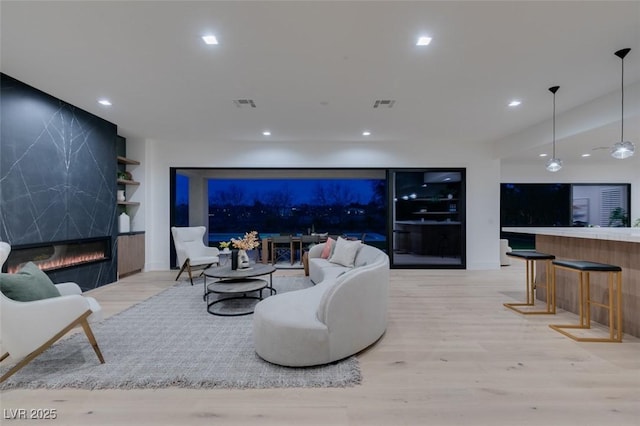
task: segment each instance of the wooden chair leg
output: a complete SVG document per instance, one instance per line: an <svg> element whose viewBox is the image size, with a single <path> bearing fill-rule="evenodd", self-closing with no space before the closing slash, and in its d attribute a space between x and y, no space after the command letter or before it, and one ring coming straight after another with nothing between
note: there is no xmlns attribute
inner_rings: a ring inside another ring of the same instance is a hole
<svg viewBox="0 0 640 426"><path fill-rule="evenodd" d="M177 281L182 273L184 272L187 267L189 260L187 259L183 264L178 274L175 279Z"/></svg>
<svg viewBox="0 0 640 426"><path fill-rule="evenodd" d="M84 331L98 358L103 365L105 361L97 343L97 342L88 322L87 318L85 318L81 321L81 325Z"/></svg>
<svg viewBox="0 0 640 426"><path fill-rule="evenodd" d="M104 360L96 342L95 337L88 325L87 318L91 315L92 311L88 310L73 321L59 332L36 349L19 362L0 378L0 383L2 383L26 365L72 329L78 325L82 325L89 340L97 354L100 361L104 364ZM9 355L7 354L3 355L0 361L4 360Z"/></svg>
<svg viewBox="0 0 640 426"><path fill-rule="evenodd" d="M191 285L193 286L193 282L192 271L191 266L189 261L188 259L185 263L187 264L187 270L189 277Z"/></svg>

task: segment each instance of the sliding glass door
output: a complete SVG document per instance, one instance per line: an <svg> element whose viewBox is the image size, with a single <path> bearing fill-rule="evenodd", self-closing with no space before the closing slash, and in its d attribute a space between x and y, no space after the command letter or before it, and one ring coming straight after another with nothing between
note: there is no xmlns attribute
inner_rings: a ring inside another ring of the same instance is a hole
<svg viewBox="0 0 640 426"><path fill-rule="evenodd" d="M465 249L465 169L426 169L389 170L390 203L391 208L390 225L393 235L390 255L392 266L410 268L420 267L449 268L466 268Z"/></svg>
<svg viewBox="0 0 640 426"><path fill-rule="evenodd" d="M172 168L171 224L179 226L207 226L208 244L214 246L233 237L238 238L248 231L257 230L261 237L285 234L297 236L317 234L359 239L388 253L393 268L465 268L465 168L376 169L248 169Z"/></svg>

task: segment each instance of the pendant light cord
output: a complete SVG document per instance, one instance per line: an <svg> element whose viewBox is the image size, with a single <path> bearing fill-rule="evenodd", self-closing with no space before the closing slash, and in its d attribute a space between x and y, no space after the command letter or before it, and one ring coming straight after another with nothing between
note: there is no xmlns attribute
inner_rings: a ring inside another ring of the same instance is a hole
<svg viewBox="0 0 640 426"><path fill-rule="evenodd" d="M556 96L554 91L553 96L553 156L554 160L556 158L555 147L556 137L555 133L556 107Z"/></svg>
<svg viewBox="0 0 640 426"><path fill-rule="evenodd" d="M624 142L624 55L621 59L621 68L622 66L621 79L621 142Z"/></svg>

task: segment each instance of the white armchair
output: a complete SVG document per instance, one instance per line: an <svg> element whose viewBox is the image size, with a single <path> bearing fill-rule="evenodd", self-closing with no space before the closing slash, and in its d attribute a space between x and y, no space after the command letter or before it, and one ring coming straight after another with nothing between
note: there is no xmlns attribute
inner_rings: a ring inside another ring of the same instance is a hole
<svg viewBox="0 0 640 426"><path fill-rule="evenodd" d="M83 296L80 287L74 283L68 282L55 285L62 296L27 302L14 301L0 292L0 329L2 340L1 344L4 353L0 358L0 362L10 356L18 362L0 378L0 383L6 380L58 340L74 327L81 325L101 363L105 362L88 322L102 321L102 309L95 299ZM0 267L3 265L11 249L9 244L0 241Z"/></svg>
<svg viewBox="0 0 640 426"><path fill-rule="evenodd" d="M203 237L206 231L204 226L196 227L172 227L171 230L175 246L178 263L180 270L176 278L176 281L186 269L192 286L193 280L192 271L197 270L202 270L202 272L213 265L219 263L219 252L218 248L206 246L203 241Z"/></svg>

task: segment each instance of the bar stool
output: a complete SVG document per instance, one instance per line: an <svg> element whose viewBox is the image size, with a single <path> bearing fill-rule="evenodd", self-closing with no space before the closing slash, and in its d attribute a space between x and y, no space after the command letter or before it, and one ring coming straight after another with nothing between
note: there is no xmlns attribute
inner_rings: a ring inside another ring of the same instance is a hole
<svg viewBox="0 0 640 426"><path fill-rule="evenodd" d="M555 287L556 269L565 269L579 273L579 314L580 320L579 324L567 325L549 325L549 327L577 341L584 342L622 342L622 269L618 266L587 261L573 260L554 260L553 265L553 282ZM579 337L568 332L563 329L591 329L591 318L590 313L592 304L609 310L609 338ZM590 296L590 276L591 272L608 272L608 303L602 303L592 300Z"/></svg>
<svg viewBox="0 0 640 426"><path fill-rule="evenodd" d="M519 250L506 253L507 256L523 259L526 261L526 289L527 299L526 303L503 303L504 306L517 312L525 315L534 314L556 314L555 288L554 281L552 281L550 275L552 267L551 262L555 257L554 255L528 250ZM545 275L546 297L546 310L524 310L517 307L519 306L535 306L535 261L545 261Z"/></svg>

